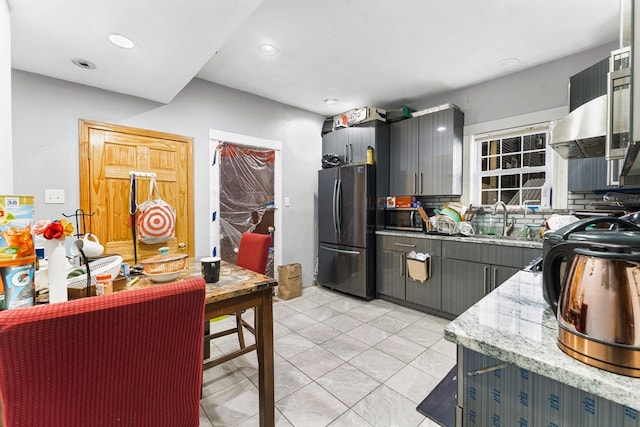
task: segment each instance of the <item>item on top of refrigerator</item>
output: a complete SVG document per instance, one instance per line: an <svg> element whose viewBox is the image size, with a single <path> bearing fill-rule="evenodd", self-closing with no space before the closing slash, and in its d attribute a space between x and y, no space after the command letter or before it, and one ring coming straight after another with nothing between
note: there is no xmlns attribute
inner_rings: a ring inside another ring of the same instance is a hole
<svg viewBox="0 0 640 427"><path fill-rule="evenodd" d="M406 119L412 117L412 113L416 110L404 104L402 107L396 109L386 110L387 116L387 122L394 122Z"/></svg>
<svg viewBox="0 0 640 427"><path fill-rule="evenodd" d="M342 162L340 158L337 154L329 153L331 154L327 154L323 155L322 160L322 167L323 169L336 167L340 166Z"/></svg>
<svg viewBox="0 0 640 427"><path fill-rule="evenodd" d="M386 112L385 110L373 107L364 107L362 108L352 109L340 114L333 116L333 126L334 130L339 128L352 126L356 124L377 120L386 122Z"/></svg>

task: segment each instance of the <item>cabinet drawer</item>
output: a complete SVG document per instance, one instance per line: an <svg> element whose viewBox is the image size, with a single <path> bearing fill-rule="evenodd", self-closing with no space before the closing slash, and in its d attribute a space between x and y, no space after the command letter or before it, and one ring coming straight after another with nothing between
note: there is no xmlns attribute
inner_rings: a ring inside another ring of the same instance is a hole
<svg viewBox="0 0 640 427"><path fill-rule="evenodd" d="M399 236L379 236L378 243L382 249L408 253L412 251L431 254L433 256L441 256L441 241L437 240Z"/></svg>
<svg viewBox="0 0 640 427"><path fill-rule="evenodd" d="M529 264L531 261L542 254L542 249L527 248L512 246L507 246L487 244L453 241L442 241L442 251L443 257L460 260L491 264L510 267L522 268Z"/></svg>

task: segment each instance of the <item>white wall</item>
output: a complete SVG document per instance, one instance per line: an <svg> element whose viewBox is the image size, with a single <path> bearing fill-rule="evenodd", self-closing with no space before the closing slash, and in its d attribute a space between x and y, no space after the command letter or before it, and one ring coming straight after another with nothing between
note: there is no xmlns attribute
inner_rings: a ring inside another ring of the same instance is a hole
<svg viewBox="0 0 640 427"><path fill-rule="evenodd" d="M13 135L15 192L21 194L34 194L36 198L36 218L56 218L62 213L73 213L79 204L78 159L78 118L87 119L184 135L194 138L195 255L209 254L209 192L208 144L209 128L283 142L283 195L290 198L291 206L283 208L283 264L298 262L303 266L303 284L311 285L315 266L316 239L315 234L315 195L317 191L317 171L320 167L321 151L321 129L324 117L262 98L195 78L171 103L166 105L20 71L12 70L13 100ZM43 192L45 188L65 189L66 204L43 204Z"/></svg>
<svg viewBox="0 0 640 427"><path fill-rule="evenodd" d="M617 49L617 44L613 43L605 45L529 69L469 87L418 100L409 104L418 110L448 103L453 103L460 107L465 114L465 126L543 111L558 107L568 106L568 93L569 77L579 72L610 55L611 50Z"/></svg>
<svg viewBox="0 0 640 427"><path fill-rule="evenodd" d="M9 194L13 193L12 141L11 87L11 52L10 15L7 1L0 1L0 151L2 154L0 157L0 194Z"/></svg>

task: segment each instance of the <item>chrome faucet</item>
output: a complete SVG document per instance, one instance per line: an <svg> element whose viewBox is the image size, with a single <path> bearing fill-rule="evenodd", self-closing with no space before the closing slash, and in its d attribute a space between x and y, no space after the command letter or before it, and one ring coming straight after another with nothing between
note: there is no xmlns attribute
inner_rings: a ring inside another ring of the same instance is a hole
<svg viewBox="0 0 640 427"><path fill-rule="evenodd" d="M507 223L508 217L508 213L506 204L500 200L493 205L491 211L491 215L495 215L497 210L498 206L502 206L503 210L503 225L502 236L508 236L513 228L513 223Z"/></svg>

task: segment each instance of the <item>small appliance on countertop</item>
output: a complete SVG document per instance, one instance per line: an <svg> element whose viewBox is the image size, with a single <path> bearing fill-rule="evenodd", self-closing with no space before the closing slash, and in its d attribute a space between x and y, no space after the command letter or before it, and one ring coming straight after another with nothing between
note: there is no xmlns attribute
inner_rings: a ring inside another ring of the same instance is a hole
<svg viewBox="0 0 640 427"><path fill-rule="evenodd" d="M602 243L602 241L566 241L553 247L547 252L543 268L544 286L547 295L558 295L559 299L555 309L558 322L558 345L561 350L576 359L593 366L622 375L640 377L640 252L625 244ZM561 279L558 273L558 259L571 259L567 273ZM640 241L640 234L624 237L635 245ZM614 231L609 233L635 233Z"/></svg>
<svg viewBox="0 0 640 427"><path fill-rule="evenodd" d="M409 231L416 231L420 232L425 231L426 226L417 208L411 207L406 207L402 208L396 207L391 208L387 207L385 211L385 228L387 229ZM434 215L434 210L431 208L423 208L426 212L428 216Z"/></svg>
<svg viewBox="0 0 640 427"><path fill-rule="evenodd" d="M545 300L551 307L555 313L557 312L559 292L546 286L547 279L557 283L564 277L565 267L571 263L573 252L565 251L562 256L554 258L551 262L548 258L548 254L556 245L569 242L579 246L586 244L608 243L629 245L633 250L640 251L640 228L637 224L613 217L592 217L573 222L553 231L548 231L544 234L543 243L543 269L548 272L543 277L543 295Z"/></svg>

